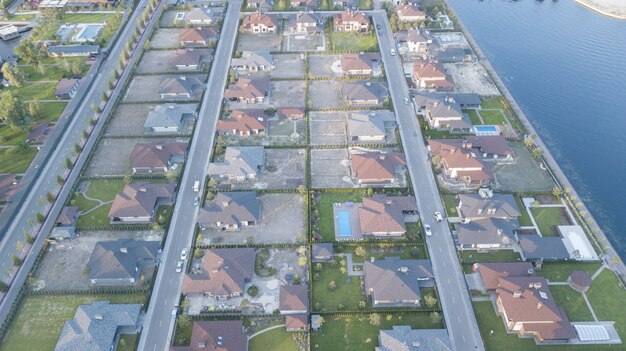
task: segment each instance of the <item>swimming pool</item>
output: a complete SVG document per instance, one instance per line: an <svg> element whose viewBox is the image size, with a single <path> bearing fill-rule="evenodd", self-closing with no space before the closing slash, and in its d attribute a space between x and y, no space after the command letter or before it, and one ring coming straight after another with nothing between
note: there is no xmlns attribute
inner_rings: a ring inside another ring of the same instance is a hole
<svg viewBox="0 0 626 351"><path fill-rule="evenodd" d="M475 125L474 128L475 134L478 136L485 136L498 135L500 134L500 130L498 126L494 125Z"/></svg>
<svg viewBox="0 0 626 351"><path fill-rule="evenodd" d="M352 236L351 229L351 225L350 216L349 212L345 211L337 211L337 227L338 233L337 233L339 237L348 237Z"/></svg>

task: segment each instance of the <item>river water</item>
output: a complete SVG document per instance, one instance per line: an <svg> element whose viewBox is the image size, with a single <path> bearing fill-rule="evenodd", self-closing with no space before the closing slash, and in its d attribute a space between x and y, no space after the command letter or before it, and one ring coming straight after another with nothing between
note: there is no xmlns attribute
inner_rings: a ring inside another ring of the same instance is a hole
<svg viewBox="0 0 626 351"><path fill-rule="evenodd" d="M548 147L621 256L626 259L626 22L615 20L592 12L570 0L553 1L447 0L476 41Z"/></svg>

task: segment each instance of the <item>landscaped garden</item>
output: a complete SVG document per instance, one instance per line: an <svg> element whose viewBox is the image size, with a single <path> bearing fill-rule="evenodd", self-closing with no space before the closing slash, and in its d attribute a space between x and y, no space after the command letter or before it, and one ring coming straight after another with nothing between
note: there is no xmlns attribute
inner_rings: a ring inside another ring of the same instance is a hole
<svg viewBox="0 0 626 351"><path fill-rule="evenodd" d="M292 333L286 331L284 327L281 327L270 330L253 337L249 341L248 351L267 351L271 350L284 351L297 351L298 349L297 345Z"/></svg>
<svg viewBox="0 0 626 351"><path fill-rule="evenodd" d="M558 306L562 307L570 320L575 322L584 321L593 321L593 317L581 293L566 285L552 285L550 288L552 294Z"/></svg>
<svg viewBox="0 0 626 351"><path fill-rule="evenodd" d="M537 274L544 277L552 282L565 282L571 273L577 270L584 271L591 276L601 267L602 263L600 262L560 262L556 263L543 263L541 270L536 271Z"/></svg>
<svg viewBox="0 0 626 351"><path fill-rule="evenodd" d="M142 294L106 294L104 295L77 295L31 296L25 297L15 319L2 342L0 351L21 351L44 350L53 350L66 320L73 318L77 307L81 304L89 304L93 301L107 300L113 303L135 303L142 304L146 302L146 296Z"/></svg>
<svg viewBox="0 0 626 351"><path fill-rule="evenodd" d="M458 211L456 207L457 202L454 194L442 194L442 196L446 212L449 217L454 217L458 216Z"/></svg>
<svg viewBox="0 0 626 351"><path fill-rule="evenodd" d="M539 230L543 236L559 236L556 227L560 225L570 225L572 224L569 219L565 207L531 207L530 210Z"/></svg>
<svg viewBox="0 0 626 351"><path fill-rule="evenodd" d="M106 225L110 223L110 219L108 217L108 213L111 207L112 201L115 197L123 188L125 184L124 180L112 179L102 179L100 180L91 180L84 194L80 193L75 193L73 198L70 201L70 205L77 206L81 214L77 222L77 227L100 226Z"/></svg>
<svg viewBox="0 0 626 351"><path fill-rule="evenodd" d="M313 263L312 301L313 300L312 308L313 312L351 310L353 311L365 308L367 305L365 296L361 293L360 276L349 276L347 272L346 259L335 258L332 263Z"/></svg>
<svg viewBox="0 0 626 351"><path fill-rule="evenodd" d="M378 313L372 313L378 317L371 317L371 314L356 314L348 316L341 316L323 315L324 321L320 330L312 332L311 339L311 350L316 351L335 350L356 351L354 350L364 351L369 350L373 351L378 344L378 334L379 330L388 330L397 325L408 325L416 329L422 328L424 329L443 328L441 320L428 313L388 313L380 312Z"/></svg>
<svg viewBox="0 0 626 351"><path fill-rule="evenodd" d="M314 229L319 235L322 241L331 242L335 241L334 217L333 208L333 203L354 202L361 202L363 196L363 192L322 192L319 196L319 200L316 201L314 214L319 217L316 221Z"/></svg>
<svg viewBox="0 0 626 351"><path fill-rule="evenodd" d="M341 254L351 254L353 263L362 263L366 260L370 260L371 256L378 260L382 259L387 256L397 256L403 259L428 259L425 245L421 245L405 243L399 244L376 244L364 243L359 245L337 245L335 248L335 252Z"/></svg>

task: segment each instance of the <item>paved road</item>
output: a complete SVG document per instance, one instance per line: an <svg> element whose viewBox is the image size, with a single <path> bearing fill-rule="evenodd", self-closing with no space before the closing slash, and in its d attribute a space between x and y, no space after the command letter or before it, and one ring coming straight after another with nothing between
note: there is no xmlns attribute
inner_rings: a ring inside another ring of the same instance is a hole
<svg viewBox="0 0 626 351"><path fill-rule="evenodd" d="M479 331L462 271L458 259L449 227L446 222L435 222L432 216L436 210L444 213L442 204L428 158L428 154L412 105L403 103L409 92L399 57L390 55L390 50L396 46L384 11L374 11L372 14L375 24L380 24L383 29L382 33L377 33L382 57L398 122L413 187L415 191L422 222L431 224L433 236L426 237L447 329L454 350L485 350Z"/></svg>
<svg viewBox="0 0 626 351"><path fill-rule="evenodd" d="M161 261L155 282L139 343L138 350L168 350L175 321L172 311L179 301L183 274L174 272L183 248L191 248L197 215L197 208L194 204L194 198L203 192L206 174L214 140L215 130L223 99L223 95L238 28L241 1L229 1L209 78L199 114L183 176L180 185L172 221L168 233ZM192 190L193 182L199 179L203 185L201 191L197 193Z"/></svg>
<svg viewBox="0 0 626 351"><path fill-rule="evenodd" d="M41 165L42 169L24 203L16 215L0 248L0 259L3 263L10 259L15 249L14 241L23 240L23 231L32 229L28 220L36 217L36 212L43 210L39 199L45 199L46 192L53 191L58 185L56 179L57 175L62 175L66 170L64 166L66 157L70 155L74 146L82 137L82 133L89 124L89 118L94 114L88 110L91 101L99 101L104 89L108 89L110 74L117 64L117 60L126 44L137 28L132 24L137 22L141 11L136 11L129 20L130 25L123 30L117 43L111 51L110 59L106 61L96 77L92 88L83 100L63 137L46 164ZM71 194L72 185L78 178L82 167L86 163L89 152L95 145L97 138L113 108L116 99L122 91L123 83L131 75L131 69L126 69L122 75L120 81L103 112L77 161L42 227L41 231L21 268L17 273L9 291L0 305L0 321L5 321L6 317L29 273L39 252L41 251L48 233L53 226L66 200ZM162 3L149 24L149 28L156 23L164 6ZM151 30L147 29L140 39L137 48L142 48ZM139 58L139 50L134 50L128 68L132 66ZM141 8L147 4L149 0L142 0L137 7Z"/></svg>

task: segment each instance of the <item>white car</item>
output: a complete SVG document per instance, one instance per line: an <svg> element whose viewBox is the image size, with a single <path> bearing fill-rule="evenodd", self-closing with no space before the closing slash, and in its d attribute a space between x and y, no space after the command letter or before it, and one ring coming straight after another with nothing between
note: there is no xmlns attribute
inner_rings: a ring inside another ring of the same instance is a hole
<svg viewBox="0 0 626 351"><path fill-rule="evenodd" d="M181 273L183 269L183 261L178 261L177 264L176 269L176 273Z"/></svg>
<svg viewBox="0 0 626 351"><path fill-rule="evenodd" d="M390 51L390 54L393 56L397 55L396 54L395 48L394 50L393 47Z"/></svg>
<svg viewBox="0 0 626 351"><path fill-rule="evenodd" d="M183 248L181 252L181 260L183 260L183 261L187 259L187 255L188 251L187 248Z"/></svg>
<svg viewBox="0 0 626 351"><path fill-rule="evenodd" d="M406 96L404 100L405 105L406 104L409 104L410 100L409 96Z"/></svg>
<svg viewBox="0 0 626 351"><path fill-rule="evenodd" d="M443 219L441 212L438 211L434 213L434 217L437 222L441 222Z"/></svg>
<svg viewBox="0 0 626 351"><path fill-rule="evenodd" d="M431 236L432 234L432 233L430 225L426 224L424 226L424 231L426 235L427 236Z"/></svg>

